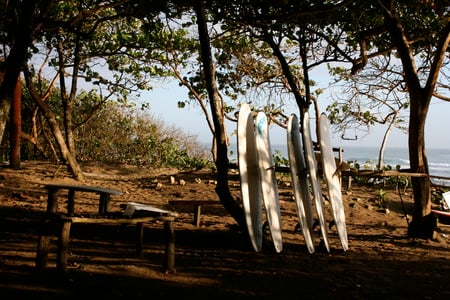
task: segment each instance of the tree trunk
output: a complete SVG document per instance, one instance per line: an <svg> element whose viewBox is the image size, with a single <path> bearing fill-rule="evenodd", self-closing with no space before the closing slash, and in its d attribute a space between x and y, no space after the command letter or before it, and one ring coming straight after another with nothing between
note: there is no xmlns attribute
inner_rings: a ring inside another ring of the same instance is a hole
<svg viewBox="0 0 450 300"><path fill-rule="evenodd" d="M28 90L39 107L43 113L51 129L53 135L58 145L62 158L64 162L68 163L69 170L77 180L83 182L84 178L82 171L76 159L69 150L65 141L64 136L58 125L56 118L47 105L35 91L33 87L31 76L28 70L24 70L24 73Z"/></svg>
<svg viewBox="0 0 450 300"><path fill-rule="evenodd" d="M12 101L10 120L10 167L16 169L20 169L21 165L20 151L21 137L21 100L22 92L21 94L22 85L19 77L16 84Z"/></svg>
<svg viewBox="0 0 450 300"><path fill-rule="evenodd" d="M384 166L384 155L387 142L397 120L397 118L399 111L397 111L393 116L393 118L388 127L383 137L383 140L379 151L377 167L378 170L382 170Z"/></svg>
<svg viewBox="0 0 450 300"><path fill-rule="evenodd" d="M80 62L80 38L78 34L76 37L74 53L74 58L72 68L72 80L70 88L70 94L68 93L65 81L66 68L65 67L65 54L64 49L63 42L64 41L60 40L58 42L59 71L61 97L63 105L64 125L65 138L66 144L70 153L75 157L76 155L76 150L73 129L72 112L73 114L73 104L76 98L78 74Z"/></svg>
<svg viewBox="0 0 450 300"><path fill-rule="evenodd" d="M425 85L421 88L421 81L419 77L412 50L408 39L395 10L395 6L391 6L389 1L385 0L383 9L386 9L385 18L385 25L390 34L391 39L396 48L402 63L404 76L410 100L409 134L408 139L409 155L411 172L425 174L425 177L413 177L412 181L414 200L414 207L412 216L412 220L408 227L408 236L414 238L433 238L437 223L436 218L431 211L431 185L425 148L425 127L426 119L433 92L437 83L437 79L444 61L450 41L450 23L447 23L440 36L432 54L433 59Z"/></svg>
<svg viewBox="0 0 450 300"><path fill-rule="evenodd" d="M201 51L201 56L205 77L205 81L210 101L211 113L213 119L216 145L217 145L217 157L215 161L217 169L217 182L216 191L220 200L224 207L242 228L246 228L245 218L243 210L237 201L233 197L229 189L228 174L229 168L227 140L224 119L224 114L222 102L217 87L215 77L215 71L212 59L208 30L203 7L202 0L197 0L194 5L195 12L197 17L197 21ZM247 230L242 231L247 233Z"/></svg>
<svg viewBox="0 0 450 300"><path fill-rule="evenodd" d="M421 88L421 93L410 94L411 100L408 143L409 149L409 155L411 171L415 173L423 173L429 175L428 164L425 149L425 122L430 100L423 102L425 96ZM431 211L431 184L429 176L424 177L412 177L412 183L414 198L414 207L412 217L412 221L409 225L408 230L408 236L415 238L432 238L437 225L436 219L434 215Z"/></svg>
<svg viewBox="0 0 450 300"><path fill-rule="evenodd" d="M38 2L30 0L20 6L21 10L18 15L18 20L16 29L12 36L14 41L8 56L5 61L4 70L4 77L0 89L0 142L2 141L8 118L9 118L12 101L17 81L18 80L22 65L27 61L27 55L28 47L31 45L34 28L37 26L34 22L34 12Z"/></svg>

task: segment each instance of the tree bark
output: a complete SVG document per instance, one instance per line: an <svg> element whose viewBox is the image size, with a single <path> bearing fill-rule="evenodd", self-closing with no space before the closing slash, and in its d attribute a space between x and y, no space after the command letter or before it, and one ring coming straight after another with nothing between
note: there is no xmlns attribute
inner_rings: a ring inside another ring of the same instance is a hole
<svg viewBox="0 0 450 300"><path fill-rule="evenodd" d="M67 163L69 167L70 171L78 181L83 182L84 178L82 171L76 159L69 150L65 141L64 136L58 125L56 118L44 101L42 101L41 97L33 89L31 76L28 70L25 70L24 73L28 90L39 107L43 113L52 131L52 133L58 145L63 161Z"/></svg>
<svg viewBox="0 0 450 300"><path fill-rule="evenodd" d="M4 70L4 76L3 81L0 87L0 142L2 141L8 119L10 116L10 111L17 80L18 80L22 65L27 61L27 56L28 48L31 44L34 31L36 24L34 24L34 13L36 9L38 0L30 0L20 6L21 10L18 15L18 20L15 32L12 33L13 43L9 54L5 61Z"/></svg>
<svg viewBox="0 0 450 300"><path fill-rule="evenodd" d="M410 166L412 172L429 174L428 165L425 148L425 122L429 104L429 101L424 101L424 92L413 95L410 94L411 99L409 131L408 143L409 149ZM414 207L412 217L412 221L409 226L408 233L409 237L426 238L432 238L437 225L436 217L431 213L431 184L429 176L424 177L413 177L412 182L414 201Z"/></svg>
<svg viewBox="0 0 450 300"><path fill-rule="evenodd" d="M217 154L215 162L217 169L217 182L216 191L220 200L224 207L242 228L246 228L245 218L243 210L239 204L231 194L229 187L228 176L229 167L227 139L226 134L222 101L217 88L215 77L215 71L212 59L209 36L202 0L197 0L194 5L194 9L197 17L197 21L201 51L201 56L206 85L210 101L211 113L213 119L216 145L217 145ZM247 232L245 229L243 232Z"/></svg>
<svg viewBox="0 0 450 300"><path fill-rule="evenodd" d="M21 101L22 91L21 93L22 85L19 77L16 84L12 101L10 120L10 167L16 169L20 169L21 165L20 149L21 141Z"/></svg>

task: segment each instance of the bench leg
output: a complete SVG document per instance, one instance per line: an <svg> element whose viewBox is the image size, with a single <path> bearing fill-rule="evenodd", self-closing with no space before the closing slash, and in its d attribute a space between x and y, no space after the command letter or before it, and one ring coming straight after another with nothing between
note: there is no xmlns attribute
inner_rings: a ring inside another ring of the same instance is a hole
<svg viewBox="0 0 450 300"><path fill-rule="evenodd" d="M200 225L201 207L201 205L195 205L194 210L194 225L197 227L201 226Z"/></svg>
<svg viewBox="0 0 450 300"><path fill-rule="evenodd" d="M108 212L109 207L110 197L108 194L102 193L101 195L100 193L100 198L99 209L98 214L102 216L106 215Z"/></svg>
<svg viewBox="0 0 450 300"><path fill-rule="evenodd" d="M70 221L63 221L61 227L60 235L58 240L57 259L57 272L62 274L66 273L67 269L67 258L69 242L70 235L71 223Z"/></svg>
<svg viewBox="0 0 450 300"><path fill-rule="evenodd" d="M165 221L164 224L165 247L164 264L163 262L164 269L165 274L171 273L175 273L176 272L175 265L175 235L171 221Z"/></svg>
<svg viewBox="0 0 450 300"><path fill-rule="evenodd" d="M48 263L48 257L50 236L50 230L51 224L49 220L45 220L41 225L40 223L39 235L36 252L36 260L35 264L37 269L41 270L46 268Z"/></svg>
<svg viewBox="0 0 450 300"><path fill-rule="evenodd" d="M56 212L57 210L58 203L57 202L57 190L48 188L48 193L47 208L47 212Z"/></svg>
<svg viewBox="0 0 450 300"><path fill-rule="evenodd" d="M68 192L67 213L68 212L69 215L74 213L74 206L75 190L71 189Z"/></svg>
<svg viewBox="0 0 450 300"><path fill-rule="evenodd" d="M48 259L49 237L47 236L40 236L38 242L36 257L36 268L41 270L46 268L47 267Z"/></svg>
<svg viewBox="0 0 450 300"><path fill-rule="evenodd" d="M140 258L144 257L143 256L143 239L144 227L144 223L137 223L136 226L136 256Z"/></svg>

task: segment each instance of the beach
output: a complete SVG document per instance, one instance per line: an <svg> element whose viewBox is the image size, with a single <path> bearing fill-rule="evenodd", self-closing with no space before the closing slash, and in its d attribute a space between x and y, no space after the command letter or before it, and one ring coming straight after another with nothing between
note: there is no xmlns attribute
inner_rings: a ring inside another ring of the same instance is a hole
<svg viewBox="0 0 450 300"><path fill-rule="evenodd" d="M55 273L55 258L56 240L52 241L48 270L35 270L35 261L38 225L46 208L46 183L75 183L64 167L45 162L25 161L21 170L13 170L3 166L0 170L0 292L14 299L79 299L92 296L95 291L110 299L139 299L176 297L204 299L270 299L274 298L347 299L448 299L450 292L448 281L450 269L449 250L450 226L439 222L437 237L432 240L411 240L406 236L412 205L411 191L407 189L400 191L389 185L359 185L353 182L351 190L342 190L349 244L349 251L343 251L330 215L330 203L324 199L330 226L329 231L330 253L321 246L320 230L315 230L316 253L309 254L300 231L296 230L299 221L288 175L281 175L279 186L283 232L283 252L275 253L270 237L266 233L261 253L255 252L235 222L221 205L202 208L200 227L193 225L193 207L172 207L167 202L171 200L219 200L215 190L215 173L209 170L183 172L173 169L154 169L121 164L83 163L82 168L86 178L85 184L120 190L124 195L112 197L109 210L120 212L122 203L137 202L177 212L178 216L174 224L176 254L174 275L161 272L161 265L164 248L163 224L157 222L146 226L143 257L135 257L133 228L100 226L73 226L68 252L69 273L63 278ZM76 209L85 213L96 212L99 198L91 194L76 194ZM230 173L230 189L233 195L239 196L239 181L236 173ZM385 192L383 200L379 197L381 190Z"/></svg>

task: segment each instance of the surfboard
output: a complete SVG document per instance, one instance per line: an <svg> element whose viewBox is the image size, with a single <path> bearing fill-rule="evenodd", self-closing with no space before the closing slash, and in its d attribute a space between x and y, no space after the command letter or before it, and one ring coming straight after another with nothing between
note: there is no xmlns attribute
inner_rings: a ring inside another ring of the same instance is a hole
<svg viewBox="0 0 450 300"><path fill-rule="evenodd" d="M442 198L445 203L447 207L447 209L450 209L450 191L448 191L442 194Z"/></svg>
<svg viewBox="0 0 450 300"><path fill-rule="evenodd" d="M303 123L303 131L302 131L305 150L306 165L307 165L309 177L312 189L313 196L316 210L320 225L320 229L321 231L324 244L328 252L330 252L328 237L328 231L326 222L325 211L323 202L319 176L318 175L318 171L317 162L312 141L310 127L310 123L309 114L307 111L304 115L302 125Z"/></svg>
<svg viewBox="0 0 450 300"><path fill-rule="evenodd" d="M328 196L331 204L334 220L339 237L344 251L348 251L348 242L345 218L345 214L339 177L339 171L336 164L331 143L331 139L329 129L329 124L328 119L325 113L321 113L319 121L320 144L321 158L324 176L327 188Z"/></svg>
<svg viewBox="0 0 450 300"><path fill-rule="evenodd" d="M244 210L247 228L252 246L256 252L262 251L262 239L263 235L262 224L262 196L261 181L259 171L256 147L256 141L253 115L249 105L245 103L240 108L238 118L238 125L237 132L238 139L237 143L238 153L238 160L240 179L241 198Z"/></svg>
<svg viewBox="0 0 450 300"><path fill-rule="evenodd" d="M314 242L312 205L309 186L307 169L303 149L303 144L301 138L298 118L295 114L291 114L288 119L287 128L287 139L288 157L291 174L291 178L298 216L307 248L310 254L315 252Z"/></svg>
<svg viewBox="0 0 450 300"><path fill-rule="evenodd" d="M177 216L179 215L175 212L170 211L162 209L152 206L140 203L130 202L128 202L125 207L125 211L124 211L123 215L127 217L131 217L136 214L136 213L141 212L141 214L151 214L162 215L173 216Z"/></svg>
<svg viewBox="0 0 450 300"><path fill-rule="evenodd" d="M262 196L265 207L265 211L272 239L276 252L279 253L283 250L282 229L280 206L277 181L275 169L275 164L273 160L269 134L268 131L268 121L265 112L258 112L256 119L256 145L259 162L259 170L261 178Z"/></svg>

